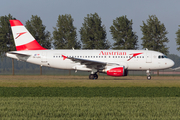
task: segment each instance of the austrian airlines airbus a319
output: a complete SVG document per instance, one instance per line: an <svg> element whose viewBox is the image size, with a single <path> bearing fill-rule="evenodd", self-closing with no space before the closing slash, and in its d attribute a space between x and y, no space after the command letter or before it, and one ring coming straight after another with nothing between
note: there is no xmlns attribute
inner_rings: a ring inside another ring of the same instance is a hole
<svg viewBox="0 0 180 120"><path fill-rule="evenodd" d="M98 77L97 72L104 73L105 73L110 76L120 77L121 76L127 76L129 70L146 70L147 75L147 79L151 80L150 71L151 70L157 70L166 69L172 67L174 64L174 62L163 54L159 52L148 50L48 50L44 48L40 45L23 25L19 20L10 20L10 23L17 51L11 51L5 54L9 57L19 60L24 61L43 66L46 66L54 68L74 70L76 71L80 70L81 71L90 71L89 79L97 79Z"/></svg>

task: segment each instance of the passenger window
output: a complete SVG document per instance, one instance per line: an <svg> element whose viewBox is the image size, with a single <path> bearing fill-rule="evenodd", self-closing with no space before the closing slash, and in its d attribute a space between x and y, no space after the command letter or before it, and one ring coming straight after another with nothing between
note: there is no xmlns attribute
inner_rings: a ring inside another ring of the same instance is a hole
<svg viewBox="0 0 180 120"><path fill-rule="evenodd" d="M106 58L106 56L103 57Z"/></svg>
<svg viewBox="0 0 180 120"><path fill-rule="evenodd" d="M110 55L109 58L111 57Z"/></svg>

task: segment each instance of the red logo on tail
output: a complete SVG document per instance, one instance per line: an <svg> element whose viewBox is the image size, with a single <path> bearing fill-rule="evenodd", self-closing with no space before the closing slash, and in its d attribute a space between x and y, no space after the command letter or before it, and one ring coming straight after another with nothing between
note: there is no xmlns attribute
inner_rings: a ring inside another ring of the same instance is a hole
<svg viewBox="0 0 180 120"><path fill-rule="evenodd" d="M23 32L21 33L17 33L18 36L14 39L16 39L22 35L26 33L27 32Z"/></svg>

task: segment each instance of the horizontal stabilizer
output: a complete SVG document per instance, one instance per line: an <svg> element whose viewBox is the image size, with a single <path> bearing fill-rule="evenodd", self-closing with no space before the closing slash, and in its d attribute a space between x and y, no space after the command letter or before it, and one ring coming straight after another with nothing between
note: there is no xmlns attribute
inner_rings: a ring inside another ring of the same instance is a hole
<svg viewBox="0 0 180 120"><path fill-rule="evenodd" d="M21 53L17 51L13 51L6 53L6 56L16 59L20 60L21 61L27 61L27 59L32 55L29 54Z"/></svg>

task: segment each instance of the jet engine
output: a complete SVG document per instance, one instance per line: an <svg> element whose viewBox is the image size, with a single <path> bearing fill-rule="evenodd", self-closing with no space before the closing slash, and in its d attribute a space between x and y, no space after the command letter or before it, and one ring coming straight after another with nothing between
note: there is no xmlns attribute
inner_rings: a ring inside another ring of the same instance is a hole
<svg viewBox="0 0 180 120"><path fill-rule="evenodd" d="M127 68L126 70L124 66L106 66L106 68L102 70L99 70L99 72L106 73L108 74L106 75L118 77L123 76L127 76L128 72Z"/></svg>

